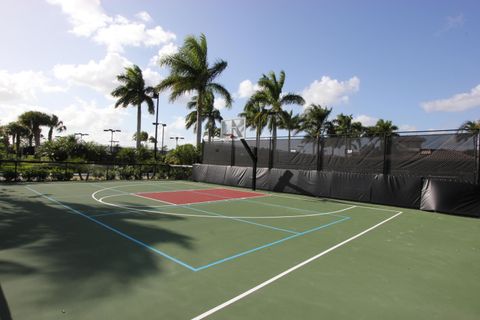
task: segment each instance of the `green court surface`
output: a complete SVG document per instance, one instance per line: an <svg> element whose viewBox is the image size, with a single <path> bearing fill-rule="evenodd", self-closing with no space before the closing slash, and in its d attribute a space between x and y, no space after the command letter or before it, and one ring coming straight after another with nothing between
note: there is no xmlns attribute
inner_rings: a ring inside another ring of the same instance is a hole
<svg viewBox="0 0 480 320"><path fill-rule="evenodd" d="M193 196L206 197L217 188L226 193L249 190L185 181L116 181L89 183L50 183L0 185L0 294L0 318L25 319L329 319L480 319L480 220L391 207L260 191L260 196L236 199L223 196L207 202L197 202ZM160 199L172 191L185 205ZM155 193L156 199L144 197L142 193Z"/></svg>

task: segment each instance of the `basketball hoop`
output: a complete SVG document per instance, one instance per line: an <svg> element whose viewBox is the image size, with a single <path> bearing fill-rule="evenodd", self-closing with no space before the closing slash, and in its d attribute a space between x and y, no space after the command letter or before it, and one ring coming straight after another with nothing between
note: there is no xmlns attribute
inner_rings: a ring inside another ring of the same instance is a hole
<svg viewBox="0 0 480 320"><path fill-rule="evenodd" d="M221 125L221 136L225 140L231 141L245 138L246 134L246 122L245 118L238 118L236 119L222 120Z"/></svg>

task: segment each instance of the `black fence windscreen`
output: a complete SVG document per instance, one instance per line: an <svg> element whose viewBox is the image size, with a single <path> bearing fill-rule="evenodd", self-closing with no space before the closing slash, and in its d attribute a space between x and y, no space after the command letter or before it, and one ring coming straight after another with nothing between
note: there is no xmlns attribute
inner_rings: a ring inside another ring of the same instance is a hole
<svg viewBox="0 0 480 320"><path fill-rule="evenodd" d="M480 159L479 161L480 146L478 133L441 133L443 134L400 135L373 137L348 137L344 136L330 137L324 137L318 140L310 140L302 137L280 138L274 144L270 138L258 140L246 140L251 148L258 146L258 167L285 169L314 170L329 172L341 172L404 175L443 178L452 178L474 183L479 183ZM253 163L240 141L216 141L204 144L203 163L208 164L251 167Z"/></svg>

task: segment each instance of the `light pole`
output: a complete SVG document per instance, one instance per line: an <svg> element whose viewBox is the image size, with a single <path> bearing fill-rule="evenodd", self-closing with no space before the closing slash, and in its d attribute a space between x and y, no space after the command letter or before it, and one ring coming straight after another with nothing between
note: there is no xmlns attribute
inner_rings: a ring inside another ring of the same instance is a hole
<svg viewBox="0 0 480 320"><path fill-rule="evenodd" d="M115 129L104 129L105 132L111 132L110 147L110 152L112 156L113 152L113 142L117 142L119 141L114 141L113 138L113 133L116 132L121 132L121 130Z"/></svg>
<svg viewBox="0 0 480 320"><path fill-rule="evenodd" d="M178 141L179 139L183 140L184 138L185 137L176 136L175 137L171 137L169 138L173 140L174 138L176 143L176 149L178 146Z"/></svg>
<svg viewBox="0 0 480 320"><path fill-rule="evenodd" d="M156 122L153 123L154 126L155 124L155 133L154 152L154 159L157 160L157 145L158 127L159 124L158 119L158 115L159 99L159 95L156 91L155 93L154 91L153 98L156 98Z"/></svg>
<svg viewBox="0 0 480 320"><path fill-rule="evenodd" d="M78 134L80 137L80 142L83 142L83 136L87 136L90 134L86 133L74 133L75 138Z"/></svg>
<svg viewBox="0 0 480 320"><path fill-rule="evenodd" d="M163 123L162 123L159 125L162 125L162 138L161 153L163 156L164 148L164 128L168 125Z"/></svg>

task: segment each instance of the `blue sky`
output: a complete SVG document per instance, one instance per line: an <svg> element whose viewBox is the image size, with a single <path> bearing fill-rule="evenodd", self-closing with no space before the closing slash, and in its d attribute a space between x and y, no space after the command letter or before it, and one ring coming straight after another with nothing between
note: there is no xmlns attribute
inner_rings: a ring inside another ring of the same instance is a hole
<svg viewBox="0 0 480 320"><path fill-rule="evenodd" d="M155 61L159 55L173 53L182 43L185 35L205 33L208 41L210 62L220 57L230 64L218 80L234 95L235 101L230 111L224 108L221 100L216 100L224 118L236 117L255 88L255 83L264 72L286 70L285 91L300 93L310 103L316 103L333 108L333 113L351 114L366 125L372 125L378 118L390 119L403 130L416 130L457 128L463 121L480 119L480 2L475 0L465 1L314 1L308 0L216 1L90 0L3 0L0 4L0 38L3 45L0 51L0 124L7 124L24 111L33 109L57 114L65 123L69 133L84 132L91 134L86 139L106 144L110 136L102 130L106 128L123 129L118 138L122 145L135 145L131 138L135 128L135 108L115 109L109 93L116 85L115 78L127 65L136 64L142 68L148 82L154 84L167 75L169 70L159 68ZM166 137L169 145L174 145L167 137L179 135L193 143L195 135L183 127L187 97L172 104L164 93L160 100L160 121L167 123ZM153 116L144 112L142 128L153 136ZM293 106L295 112L303 111L303 107Z"/></svg>

